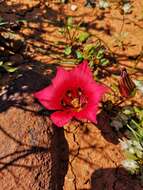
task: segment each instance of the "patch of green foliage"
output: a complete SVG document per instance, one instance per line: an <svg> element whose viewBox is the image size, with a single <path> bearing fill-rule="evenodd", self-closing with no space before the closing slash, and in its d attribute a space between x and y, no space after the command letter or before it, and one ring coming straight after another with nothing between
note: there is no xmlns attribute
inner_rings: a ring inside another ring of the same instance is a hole
<svg viewBox="0 0 143 190"><path fill-rule="evenodd" d="M143 109L136 107L124 107L122 111L123 114L128 118L128 122L126 122L126 138L123 140L121 140L121 146L123 150L126 159L127 160L123 161L123 165L126 169L130 171L131 174L137 174L143 184Z"/></svg>
<svg viewBox="0 0 143 190"><path fill-rule="evenodd" d="M18 68L14 66L12 62L8 61L3 61L3 59L0 59L1 60L0 63L0 77L2 77L4 73L15 73L13 72L17 71ZM7 29L10 34L9 30L10 31L9 28L10 27L12 23L10 23L7 21L5 21L1 16L0 19L0 31L4 29L6 30L4 31L7 31ZM7 48L8 40L5 38L0 34L1 44L2 49L1 54L2 55L4 54L5 57L5 48ZM20 20L17 20L16 23L20 22ZM12 51L11 49L10 51Z"/></svg>
<svg viewBox="0 0 143 190"><path fill-rule="evenodd" d="M103 67L111 65L111 64L108 58L109 52L103 43L98 39L94 42L92 42L92 35L88 32L86 28L82 27L82 23L75 24L73 19L74 18L70 16L68 17L67 18L64 27L63 27L58 31L65 37L66 41L64 48L64 52L65 56L67 56L68 59L71 58L75 60L74 63L77 62L77 63L82 61L83 60L88 60L90 65L93 70L95 69L96 71L96 67L101 66Z"/></svg>
<svg viewBox="0 0 143 190"><path fill-rule="evenodd" d="M6 72L9 73L15 73L13 72L17 71L18 68L13 66L14 65L10 62L6 62L0 61L0 76L2 76L2 73Z"/></svg>

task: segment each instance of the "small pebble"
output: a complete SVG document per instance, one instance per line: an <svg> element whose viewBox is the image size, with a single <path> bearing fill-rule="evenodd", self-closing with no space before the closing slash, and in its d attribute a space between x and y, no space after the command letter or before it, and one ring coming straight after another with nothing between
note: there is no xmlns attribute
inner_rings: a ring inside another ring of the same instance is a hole
<svg viewBox="0 0 143 190"><path fill-rule="evenodd" d="M73 5L75 4L71 5L71 9L72 11L76 11L77 9L77 5Z"/></svg>

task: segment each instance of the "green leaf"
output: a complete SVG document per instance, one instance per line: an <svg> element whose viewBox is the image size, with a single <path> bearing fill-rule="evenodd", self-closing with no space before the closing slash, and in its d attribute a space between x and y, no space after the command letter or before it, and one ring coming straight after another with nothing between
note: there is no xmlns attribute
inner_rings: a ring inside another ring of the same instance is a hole
<svg viewBox="0 0 143 190"><path fill-rule="evenodd" d="M110 65L109 64L109 60L105 59L107 58L102 58L100 61L101 65L104 66Z"/></svg>
<svg viewBox="0 0 143 190"><path fill-rule="evenodd" d="M64 28L60 28L59 31L59 33L63 35L65 31L64 32Z"/></svg>
<svg viewBox="0 0 143 190"><path fill-rule="evenodd" d="M143 127L140 126L138 129L138 131L140 138L143 138Z"/></svg>
<svg viewBox="0 0 143 190"><path fill-rule="evenodd" d="M70 55L72 51L72 47L70 46L66 46L64 52L66 55Z"/></svg>
<svg viewBox="0 0 143 190"><path fill-rule="evenodd" d="M2 26L8 24L8 22L0 22L0 26Z"/></svg>
<svg viewBox="0 0 143 190"><path fill-rule="evenodd" d="M5 20L0 16L0 26L2 26L8 24L8 22L7 21L3 21Z"/></svg>
<svg viewBox="0 0 143 190"><path fill-rule="evenodd" d="M104 49L99 49L99 51L97 53L96 58L99 59L103 58L104 54Z"/></svg>
<svg viewBox="0 0 143 190"><path fill-rule="evenodd" d="M82 60L83 60L84 57L82 53L78 50L76 52L77 59Z"/></svg>
<svg viewBox="0 0 143 190"><path fill-rule="evenodd" d="M77 38L78 41L82 43L84 42L89 38L90 34L87 32L81 32Z"/></svg>
<svg viewBox="0 0 143 190"><path fill-rule="evenodd" d="M135 152L138 158L142 158L143 156L143 151L136 149L135 148Z"/></svg>
<svg viewBox="0 0 143 190"><path fill-rule="evenodd" d="M5 62L4 65L7 66L12 66L14 64L11 62Z"/></svg>
<svg viewBox="0 0 143 190"><path fill-rule="evenodd" d="M3 61L0 61L0 66L3 66Z"/></svg>
<svg viewBox="0 0 143 190"><path fill-rule="evenodd" d="M94 46L94 44L86 44L84 47L84 51L87 52L89 52Z"/></svg>
<svg viewBox="0 0 143 190"><path fill-rule="evenodd" d="M90 46L86 46L84 49L85 54L87 54L87 56L91 56L95 55L96 51L95 47L92 45L88 45Z"/></svg>
<svg viewBox="0 0 143 190"><path fill-rule="evenodd" d="M94 65L94 61L92 60L89 61L89 66L92 68Z"/></svg>
<svg viewBox="0 0 143 190"><path fill-rule="evenodd" d="M129 116L133 114L134 114L134 108L130 106L127 106L123 107L123 108L122 112L127 115Z"/></svg>
<svg viewBox="0 0 143 190"><path fill-rule="evenodd" d="M11 73L15 72L18 68L17 67L13 67L12 64L14 63L9 62L5 62L2 66L7 72Z"/></svg>
<svg viewBox="0 0 143 190"><path fill-rule="evenodd" d="M86 44L84 47L84 51L87 52L91 51L92 49L96 50L99 46L100 48L100 44L101 45L99 41L97 41L96 44Z"/></svg>
<svg viewBox="0 0 143 190"><path fill-rule="evenodd" d="M128 127L137 141L139 140L139 135L137 131L127 124L127 127ZM134 120L132 120L132 123ZM136 122L135 122L136 123ZM136 125L136 124L135 125Z"/></svg>
<svg viewBox="0 0 143 190"><path fill-rule="evenodd" d="M4 67L7 72L11 73L15 72L18 68L15 67L5 66Z"/></svg>
<svg viewBox="0 0 143 190"><path fill-rule="evenodd" d="M132 160L137 160L137 157L133 154L127 151L124 151L125 156L129 159Z"/></svg>
<svg viewBox="0 0 143 190"><path fill-rule="evenodd" d="M67 27L69 30L73 28L73 17L69 16L67 18Z"/></svg>

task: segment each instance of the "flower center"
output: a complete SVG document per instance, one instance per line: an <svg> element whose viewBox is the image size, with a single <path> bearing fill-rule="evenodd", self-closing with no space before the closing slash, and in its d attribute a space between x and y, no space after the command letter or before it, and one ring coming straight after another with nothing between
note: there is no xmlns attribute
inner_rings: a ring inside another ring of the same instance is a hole
<svg viewBox="0 0 143 190"><path fill-rule="evenodd" d="M79 108L80 107L80 103L79 98L75 98L71 101L71 105L75 108Z"/></svg>
<svg viewBox="0 0 143 190"><path fill-rule="evenodd" d="M77 112L81 111L86 105L87 103L87 98L83 92L80 88L76 88L78 89L67 90L65 94L64 95L63 99L61 101L61 105L66 109L71 109Z"/></svg>

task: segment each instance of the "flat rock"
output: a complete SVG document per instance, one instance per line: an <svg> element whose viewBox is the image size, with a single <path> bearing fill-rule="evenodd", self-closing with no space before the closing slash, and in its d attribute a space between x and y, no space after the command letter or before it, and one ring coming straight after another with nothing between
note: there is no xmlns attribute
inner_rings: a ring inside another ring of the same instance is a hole
<svg viewBox="0 0 143 190"><path fill-rule="evenodd" d="M52 123L49 118L49 116L40 112L41 106L35 101L33 96L33 92L43 87L47 84L48 86L48 79L39 74L41 71L37 72L29 71L25 71L19 75L13 80L8 83L8 84L1 88L0 97L0 189L3 190L61 190L64 182L64 178L67 168L63 169L61 163L61 159L60 155L61 147L63 151L63 145L67 147L66 141L64 137L63 129L59 129L52 125Z"/></svg>

